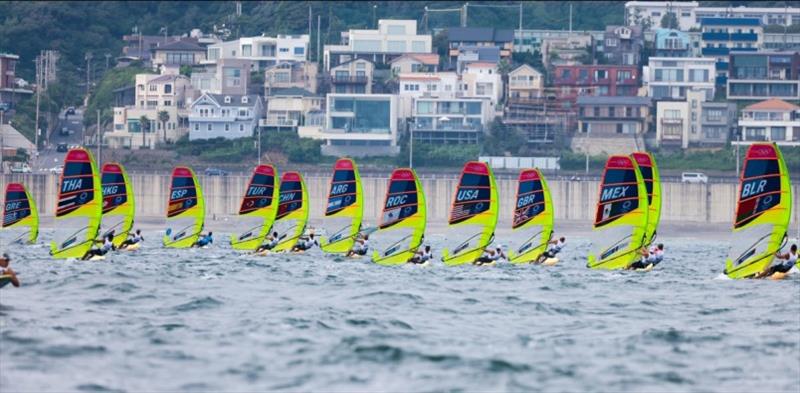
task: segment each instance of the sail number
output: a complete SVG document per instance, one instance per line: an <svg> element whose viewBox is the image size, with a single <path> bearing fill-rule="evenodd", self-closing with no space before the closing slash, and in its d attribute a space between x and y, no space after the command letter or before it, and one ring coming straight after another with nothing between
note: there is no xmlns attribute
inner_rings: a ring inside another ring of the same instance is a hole
<svg viewBox="0 0 800 393"><path fill-rule="evenodd" d="M171 200L175 200L180 199L187 195L189 190L183 189L179 190L174 190L171 195Z"/></svg>
<svg viewBox="0 0 800 393"><path fill-rule="evenodd" d="M118 191L119 186L106 186L104 187L103 188L103 196L112 195L116 194Z"/></svg>
<svg viewBox="0 0 800 393"><path fill-rule="evenodd" d="M479 190L475 189L470 190L468 189L466 190L459 190L457 194L456 201L459 202L468 201L478 199L479 195Z"/></svg>
<svg viewBox="0 0 800 393"><path fill-rule="evenodd" d="M756 195L763 193L767 184L767 180L763 179L749 182L743 184L742 188L742 192L741 199L744 199Z"/></svg>
<svg viewBox="0 0 800 393"><path fill-rule="evenodd" d="M247 195L250 196L260 196L265 194L267 190L267 187L263 186L251 186L248 190Z"/></svg>
<svg viewBox="0 0 800 393"><path fill-rule="evenodd" d="M532 195L528 195L521 197L518 199L517 208L520 208L534 203L536 199L536 194L530 194Z"/></svg>
<svg viewBox="0 0 800 393"><path fill-rule="evenodd" d="M280 203L287 202L295 199L295 193L293 192L290 193L284 193L280 195L279 200Z"/></svg>
<svg viewBox="0 0 800 393"><path fill-rule="evenodd" d="M337 195L347 193L349 189L349 183L345 183L343 184L337 184L333 185L331 191L331 195Z"/></svg>
<svg viewBox="0 0 800 393"><path fill-rule="evenodd" d="M21 202L17 202L12 202L6 203L5 208L6 211L15 210L20 208L21 206Z"/></svg>
<svg viewBox="0 0 800 393"><path fill-rule="evenodd" d="M77 179L66 179L63 181L62 188L62 193L67 192L76 191L82 189L82 180L84 179L79 178Z"/></svg>
<svg viewBox="0 0 800 393"><path fill-rule="evenodd" d="M624 198L631 186L619 186L606 188L602 189L601 201L606 201L616 199Z"/></svg>
<svg viewBox="0 0 800 393"><path fill-rule="evenodd" d="M387 208L389 208L399 206L405 204L407 201L408 197L407 193L402 195L398 195L387 198L386 207Z"/></svg>

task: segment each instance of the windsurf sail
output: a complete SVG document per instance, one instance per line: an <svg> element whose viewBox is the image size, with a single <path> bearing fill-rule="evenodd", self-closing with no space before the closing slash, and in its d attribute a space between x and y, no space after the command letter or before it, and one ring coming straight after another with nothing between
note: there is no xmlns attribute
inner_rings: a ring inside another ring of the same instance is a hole
<svg viewBox="0 0 800 393"><path fill-rule="evenodd" d="M278 244L271 250L276 252L285 251L289 251L293 248L305 231L309 215L308 194L302 175L297 172L285 172L281 179L279 194L279 203L277 216L272 230L278 233Z"/></svg>
<svg viewBox="0 0 800 393"><path fill-rule="evenodd" d="M101 172L101 179L103 198L103 214L101 224L102 239L113 230L114 234L113 243L118 248L127 237L134 224L134 216L135 212L134 195L131 183L126 172L121 164L115 163L107 163L103 165Z"/></svg>
<svg viewBox="0 0 800 393"><path fill-rule="evenodd" d="M641 173L635 160L628 156L611 156L607 161L601 183L593 231L593 249L588 258L588 267L596 269L617 269L624 268L640 258L640 249L645 244L645 240L649 209L646 189Z"/></svg>
<svg viewBox="0 0 800 393"><path fill-rule="evenodd" d="M426 204L422 185L413 169L395 169L392 173L389 180L378 232L374 236L376 248L372 256L372 261L382 265L394 265L406 263L415 253L422 243L426 225Z"/></svg>
<svg viewBox="0 0 800 393"><path fill-rule="evenodd" d="M442 249L442 260L447 265L457 265L474 262L493 240L498 217L498 196L496 183L490 167L484 162L471 161L464 165L451 207L447 240L454 247Z"/></svg>
<svg viewBox="0 0 800 393"><path fill-rule="evenodd" d="M637 163L643 179L648 197L648 207L649 207L645 241L645 245L651 244L655 239L661 216L662 204L662 191L659 173L654 157L650 153L644 152L636 152L631 155Z"/></svg>
<svg viewBox="0 0 800 393"><path fill-rule="evenodd" d="M323 226L326 235L320 237L320 242L322 250L329 253L345 253L351 249L360 230L363 216L363 193L360 176L354 161L348 158L343 158L336 161L334 168L334 172L328 196Z"/></svg>
<svg viewBox="0 0 800 393"><path fill-rule="evenodd" d="M204 226L205 206L201 187L193 171L187 167L176 167L173 171L171 181L170 194L168 199L166 216L168 228L162 240L165 247L178 248L187 248L192 246L198 239Z"/></svg>
<svg viewBox="0 0 800 393"><path fill-rule="evenodd" d="M763 271L772 263L775 253L781 249L787 236L792 206L792 197L791 186L787 167L780 150L775 143L755 143L748 148L740 179L740 183L733 229L733 237L730 251L726 260L725 272L729 278L747 278Z"/></svg>
<svg viewBox="0 0 800 393"><path fill-rule="evenodd" d="M21 243L33 244L37 241L39 229L39 220L37 208L34 200L28 192L23 184L17 183L9 183L6 188L4 210L2 226L4 229L11 228L15 230L19 229L18 233L14 233L14 239L10 244Z"/></svg>
<svg viewBox="0 0 800 393"><path fill-rule="evenodd" d="M262 243L271 229L276 216L278 197L278 178L275 168L271 165L259 165L254 170L250 181L242 200L239 212L239 220L244 224L246 229L240 234L231 234L231 240L232 249L255 251Z"/></svg>
<svg viewBox="0 0 800 393"><path fill-rule="evenodd" d="M102 213L102 194L100 188L100 177L91 153L84 149L78 148L68 151L65 157L64 167L59 182L59 190L55 216L57 228L51 243L51 255L56 258L82 258L92 246L98 235Z"/></svg>
<svg viewBox="0 0 800 393"><path fill-rule="evenodd" d="M538 169L526 169L521 172L519 176L516 202L513 212L512 226L514 238L518 240L510 244L509 259L510 263L523 263L535 261L546 249L553 233L554 217L553 205L549 188L544 177Z"/></svg>

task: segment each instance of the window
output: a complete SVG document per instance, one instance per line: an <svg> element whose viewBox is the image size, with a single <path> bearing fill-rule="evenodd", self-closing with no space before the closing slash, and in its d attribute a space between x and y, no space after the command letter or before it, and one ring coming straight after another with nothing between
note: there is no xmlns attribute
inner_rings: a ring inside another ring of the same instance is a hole
<svg viewBox="0 0 800 393"><path fill-rule="evenodd" d="M244 131L244 126L245 125L241 124L239 126L239 131L242 132Z"/></svg>
<svg viewBox="0 0 800 393"><path fill-rule="evenodd" d="M229 103L231 102L231 97L229 96L225 96L224 99L224 103L228 104Z"/></svg>
<svg viewBox="0 0 800 393"><path fill-rule="evenodd" d="M364 62L357 62L355 66L356 68L356 70L365 70L366 66L366 63Z"/></svg>
<svg viewBox="0 0 800 393"><path fill-rule="evenodd" d="M427 46L425 41L412 41L412 51L417 53L421 53L428 52L426 49ZM797 23L800 24L800 22Z"/></svg>
<svg viewBox="0 0 800 393"><path fill-rule="evenodd" d="M224 126L224 130L227 131L229 131L229 124L226 123Z"/></svg>
<svg viewBox="0 0 800 393"><path fill-rule="evenodd" d="M608 47L616 47L618 43L618 40L614 38L607 38L605 41L605 46Z"/></svg>
<svg viewBox="0 0 800 393"><path fill-rule="evenodd" d="M158 101L154 100L148 100L147 102L147 106L148 108L152 108L157 107L158 103Z"/></svg>
<svg viewBox="0 0 800 393"><path fill-rule="evenodd" d="M282 53L287 53L289 52L289 48L288 48L282 47L284 48L279 48L279 52Z"/></svg>
<svg viewBox="0 0 800 393"><path fill-rule="evenodd" d="M209 60L216 60L219 58L219 54L220 50L219 48L208 48L208 55L207 55Z"/></svg>
<svg viewBox="0 0 800 393"><path fill-rule="evenodd" d="M633 112L631 107L626 107L625 110L625 116L627 117L631 117L633 116Z"/></svg>
<svg viewBox="0 0 800 393"><path fill-rule="evenodd" d="M149 87L149 91L152 92L156 92L157 90L157 85L153 84L150 84Z"/></svg>
<svg viewBox="0 0 800 393"><path fill-rule="evenodd" d="M681 111L679 110L673 110L667 109L669 110L664 110L664 118L673 120L677 119L681 119Z"/></svg>
<svg viewBox="0 0 800 393"><path fill-rule="evenodd" d="M336 85L335 88L335 92L338 93L347 93L347 89L345 85Z"/></svg>
<svg viewBox="0 0 800 393"><path fill-rule="evenodd" d="M170 84L165 84L164 87L164 93L167 94L171 94L172 92L172 85Z"/></svg>
<svg viewBox="0 0 800 393"><path fill-rule="evenodd" d="M199 124L195 123L194 128L195 131L199 131Z"/></svg>
<svg viewBox="0 0 800 393"><path fill-rule="evenodd" d="M584 69L580 69L578 79L581 81L586 81L588 78L588 70Z"/></svg>
<svg viewBox="0 0 800 393"><path fill-rule="evenodd" d="M366 75L365 71L359 70L356 71L356 76L361 77L366 77Z"/></svg>
<svg viewBox="0 0 800 393"><path fill-rule="evenodd" d="M565 79L569 79L571 77L570 73L571 74L569 69L562 69L561 76L561 78Z"/></svg>
<svg viewBox="0 0 800 393"><path fill-rule="evenodd" d="M250 101L249 100L248 96L242 96L241 101L242 104L246 104Z"/></svg>
<svg viewBox="0 0 800 393"><path fill-rule="evenodd" d="M248 44L244 45L242 45L242 56L251 56L252 54L252 45Z"/></svg>
<svg viewBox="0 0 800 393"><path fill-rule="evenodd" d="M600 108L595 106L593 109L593 116L596 117L600 117Z"/></svg>
<svg viewBox="0 0 800 393"><path fill-rule="evenodd" d="M246 109L240 109L238 112L238 116L241 117L248 117L249 113L250 112Z"/></svg>
<svg viewBox="0 0 800 393"><path fill-rule="evenodd" d="M723 117L723 112L725 112L721 109L710 109L706 112L706 116L707 120L712 121L721 121Z"/></svg>
<svg viewBox="0 0 800 393"><path fill-rule="evenodd" d="M303 47L295 47L294 50L294 55L302 56L305 55L305 48Z"/></svg>
<svg viewBox="0 0 800 393"><path fill-rule="evenodd" d="M144 91L144 86L143 84L139 84L138 87L139 91Z"/></svg>
<svg viewBox="0 0 800 393"><path fill-rule="evenodd" d="M166 107L172 106L172 101L170 100L164 100L164 106L168 106Z"/></svg>
<svg viewBox="0 0 800 393"><path fill-rule="evenodd" d="M406 30L405 25L388 25L387 29L387 33L391 35L404 35L406 34Z"/></svg>
<svg viewBox="0 0 800 393"><path fill-rule="evenodd" d="M207 131L211 131L212 129L212 125L209 123L207 126Z"/></svg>
<svg viewBox="0 0 800 393"><path fill-rule="evenodd" d="M387 49L389 52L393 52L400 53L406 52L406 41L390 40L387 43Z"/></svg>
<svg viewBox="0 0 800 393"><path fill-rule="evenodd" d="M421 101L417 103L417 113L420 114L433 114L433 102Z"/></svg>
<svg viewBox="0 0 800 393"><path fill-rule="evenodd" d="M632 74L631 71L626 71L620 70L622 71L617 71L617 80L620 81L628 80L632 78Z"/></svg>
<svg viewBox="0 0 800 393"><path fill-rule="evenodd" d="M349 71L345 70L338 70L336 71L335 72L335 76L337 79L342 78L348 78L349 76Z"/></svg>
<svg viewBox="0 0 800 393"><path fill-rule="evenodd" d="M690 69L689 72L689 81L694 82L708 82L709 80L709 74L708 70L704 69Z"/></svg>

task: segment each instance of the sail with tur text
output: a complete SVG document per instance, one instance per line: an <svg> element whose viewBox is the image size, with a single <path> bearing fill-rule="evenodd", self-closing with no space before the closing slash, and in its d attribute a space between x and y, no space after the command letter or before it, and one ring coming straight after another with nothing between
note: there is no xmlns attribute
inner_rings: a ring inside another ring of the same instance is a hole
<svg viewBox="0 0 800 393"><path fill-rule="evenodd" d="M242 200L238 220L247 228L240 234L232 234L230 240L233 249L254 251L262 244L276 217L279 191L278 178L275 168L271 165L259 165L254 170Z"/></svg>

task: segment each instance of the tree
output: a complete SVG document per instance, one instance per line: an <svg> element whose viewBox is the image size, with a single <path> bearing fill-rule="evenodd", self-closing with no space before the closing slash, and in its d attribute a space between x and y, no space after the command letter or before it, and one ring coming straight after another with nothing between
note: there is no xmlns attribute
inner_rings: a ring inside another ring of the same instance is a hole
<svg viewBox="0 0 800 393"><path fill-rule="evenodd" d="M169 113L164 110L162 110L158 112L158 119L161 124L163 133L163 139L164 143L167 143L167 133L166 124L170 119Z"/></svg>
<svg viewBox="0 0 800 393"><path fill-rule="evenodd" d="M679 26L678 20L676 16L673 12L666 12L662 18L660 23L662 28L675 29L677 29Z"/></svg>
<svg viewBox="0 0 800 393"><path fill-rule="evenodd" d="M144 148L146 144L145 135L146 131L149 130L150 126L150 121L147 117L146 115L142 115L139 119L140 125L140 130L142 134L142 148Z"/></svg>

